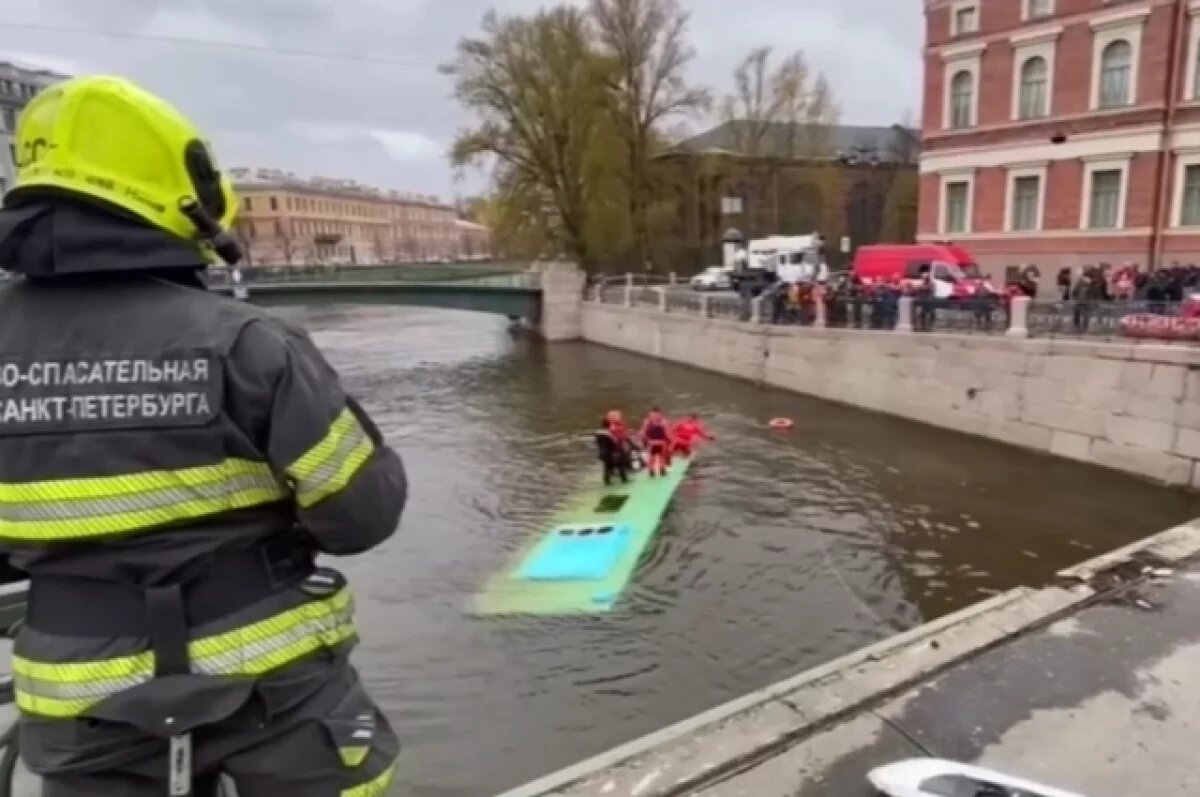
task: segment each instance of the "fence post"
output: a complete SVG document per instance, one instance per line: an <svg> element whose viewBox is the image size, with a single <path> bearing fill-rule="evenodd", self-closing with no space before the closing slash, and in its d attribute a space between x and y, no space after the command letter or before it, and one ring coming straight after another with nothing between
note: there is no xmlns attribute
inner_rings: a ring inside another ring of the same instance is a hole
<svg viewBox="0 0 1200 797"><path fill-rule="evenodd" d="M657 304L659 312L667 312L667 290L663 288L656 288L658 295Z"/></svg>
<svg viewBox="0 0 1200 797"><path fill-rule="evenodd" d="M913 313L914 301L912 296L901 296L898 301L897 314L897 323L894 331L901 333L913 333Z"/></svg>
<svg viewBox="0 0 1200 797"><path fill-rule="evenodd" d="M712 318L711 305L711 297L706 294L700 295L700 315L705 318Z"/></svg>
<svg viewBox="0 0 1200 797"><path fill-rule="evenodd" d="M813 324L814 328L825 328L827 325L827 306L825 300L825 292L823 288L818 287L813 294L814 309L815 311Z"/></svg>
<svg viewBox="0 0 1200 797"><path fill-rule="evenodd" d="M750 322L754 324L758 324L762 323L762 310L764 297L761 295L752 299L751 304L751 315Z"/></svg>
<svg viewBox="0 0 1200 797"><path fill-rule="evenodd" d="M626 274L624 293L624 307L633 307L633 284L634 280L632 272Z"/></svg>
<svg viewBox="0 0 1200 797"><path fill-rule="evenodd" d="M1006 336L1016 338L1029 338L1028 320L1029 310L1032 300L1026 296L1012 298L1010 306L1010 321Z"/></svg>

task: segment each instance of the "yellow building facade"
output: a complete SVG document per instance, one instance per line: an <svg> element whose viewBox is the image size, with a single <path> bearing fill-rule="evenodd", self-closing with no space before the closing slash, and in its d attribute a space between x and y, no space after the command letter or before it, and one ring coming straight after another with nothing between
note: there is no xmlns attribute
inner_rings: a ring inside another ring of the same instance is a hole
<svg viewBox="0 0 1200 797"><path fill-rule="evenodd" d="M480 259L482 253L490 254L490 236L475 224L467 235L453 207L432 197L407 194L364 186L351 180L324 178L301 178L281 170L236 168L229 170L241 203L235 229L253 265L370 264Z"/></svg>

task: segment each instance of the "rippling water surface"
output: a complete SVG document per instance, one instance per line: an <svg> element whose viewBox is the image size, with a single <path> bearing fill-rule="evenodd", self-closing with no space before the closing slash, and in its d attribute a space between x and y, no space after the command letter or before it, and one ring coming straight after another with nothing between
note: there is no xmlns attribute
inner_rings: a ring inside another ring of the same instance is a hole
<svg viewBox="0 0 1200 797"><path fill-rule="evenodd" d="M363 636L356 662L407 744L402 791L450 797L490 795L1012 586L1045 581L1057 569L1199 514L1197 500L1109 473L587 344L544 345L510 336L501 317L409 308L314 308L285 314L307 327L407 461L413 496L399 532L383 548L345 564L357 585ZM669 411L697 410L719 438L692 469L620 610L603 618L477 619L464 613L468 598L582 481L598 477L589 434L603 411L618 405L634 416L656 401ZM764 427L777 414L795 418L794 431L780 435Z"/></svg>

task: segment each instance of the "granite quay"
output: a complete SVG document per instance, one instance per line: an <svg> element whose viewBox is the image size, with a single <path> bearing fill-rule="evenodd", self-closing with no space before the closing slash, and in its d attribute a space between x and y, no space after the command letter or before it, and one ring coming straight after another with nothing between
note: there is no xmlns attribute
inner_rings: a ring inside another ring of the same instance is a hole
<svg viewBox="0 0 1200 797"><path fill-rule="evenodd" d="M1012 300L1003 333L915 332L913 299L903 296L896 302L894 322L883 328L836 328L825 325L821 312L812 326L763 324L763 299L747 304L737 297L687 294L631 284L594 289L584 304L581 329L586 340L751 380L760 383L1135 474L1168 485L1200 488L1200 347L1096 335L1054 336L1027 297Z"/></svg>
<svg viewBox="0 0 1200 797"><path fill-rule="evenodd" d="M1200 607L1200 523L1191 522L1060 572L1058 583L1041 589L1018 588L895 636L505 793L502 797L633 795L640 797L815 797L867 793L867 774L871 768L903 759L930 756L983 765L1094 797L1139 795L1148 773L1154 772L1155 794L1194 794L1195 774L1191 747L1200 679L1193 664L1200 642L1193 618Z"/></svg>

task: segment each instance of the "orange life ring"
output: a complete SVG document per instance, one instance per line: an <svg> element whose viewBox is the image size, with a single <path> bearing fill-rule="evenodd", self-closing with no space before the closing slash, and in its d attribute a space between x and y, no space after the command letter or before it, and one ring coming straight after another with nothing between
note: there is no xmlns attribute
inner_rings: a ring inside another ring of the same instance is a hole
<svg viewBox="0 0 1200 797"><path fill-rule="evenodd" d="M768 425L773 429L780 430L785 430L793 428L793 423L792 419L779 417L770 420Z"/></svg>

